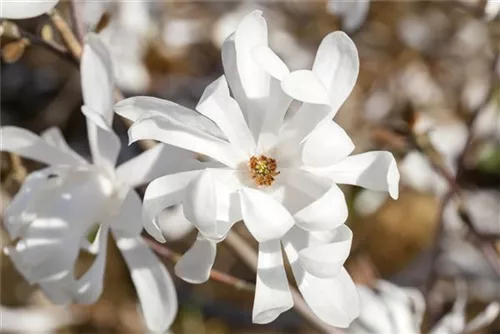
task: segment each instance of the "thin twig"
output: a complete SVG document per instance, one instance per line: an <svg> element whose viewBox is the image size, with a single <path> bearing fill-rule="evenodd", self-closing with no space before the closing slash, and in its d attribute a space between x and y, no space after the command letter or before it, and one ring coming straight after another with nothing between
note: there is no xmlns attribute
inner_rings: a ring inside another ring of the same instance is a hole
<svg viewBox="0 0 500 334"><path fill-rule="evenodd" d="M85 34L84 30L84 26L81 15L81 5L79 1L77 0L71 0L70 3L70 9L71 17L73 28L75 32L76 38L81 42L83 42L83 39Z"/></svg>
<svg viewBox="0 0 500 334"><path fill-rule="evenodd" d="M67 48L71 53L76 60L78 60L81 58L82 50L82 46L68 24L56 9L52 9L48 14L50 20L56 28L60 33L63 40Z"/></svg>
<svg viewBox="0 0 500 334"><path fill-rule="evenodd" d="M324 333L335 333L339 334L343 332L336 328L330 326L320 320L310 309L307 305L299 292L294 287L290 287L290 291L292 295L294 303L294 308L310 325ZM257 272L257 265L258 257L254 249L240 236L235 231L230 231L224 241L229 245L246 265L255 272Z"/></svg>
<svg viewBox="0 0 500 334"><path fill-rule="evenodd" d="M210 273L210 279L225 284L229 285L239 290L250 291L255 291L255 286L254 284L219 271L214 269L212 269ZM180 259L181 255L169 249L164 245L157 242L146 236L143 238L152 250L162 257L166 258L173 262L173 263L177 263Z"/></svg>

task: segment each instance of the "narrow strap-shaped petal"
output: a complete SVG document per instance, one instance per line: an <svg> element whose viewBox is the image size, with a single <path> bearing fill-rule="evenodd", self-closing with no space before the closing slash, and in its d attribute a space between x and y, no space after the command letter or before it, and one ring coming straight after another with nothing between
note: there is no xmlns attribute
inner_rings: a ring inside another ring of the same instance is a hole
<svg viewBox="0 0 500 334"><path fill-rule="evenodd" d="M182 123L171 118L157 115L158 116L149 116L142 118L135 122L129 130L129 137L131 142L143 139L153 139L172 145L205 155L217 160L226 165L231 167L235 167L242 161L246 159L245 155L240 150L236 150L230 143L194 128L189 126L189 123ZM196 118L201 117L205 117L198 114Z"/></svg>
<svg viewBox="0 0 500 334"><path fill-rule="evenodd" d="M201 169L204 165L197 160L194 153L168 145L159 144L154 147L145 151L133 158L118 166L116 170L117 179L133 188L147 183L158 177L167 174L171 174L186 171Z"/></svg>
<svg viewBox="0 0 500 334"><path fill-rule="evenodd" d="M198 236L192 247L184 254L175 267L175 272L177 276L190 283L195 284L199 284L205 282L209 279L210 273L216 257L216 242L207 239L200 234Z"/></svg>
<svg viewBox="0 0 500 334"><path fill-rule="evenodd" d="M252 318L254 323L264 324L272 322L282 313L293 307L293 299L289 289L289 285L284 267L280 242L279 240L273 240L259 244L258 265L256 283L256 289L255 293Z"/></svg>
<svg viewBox="0 0 500 334"><path fill-rule="evenodd" d="M198 175L199 171L191 171L189 172L180 173L164 176L156 179L150 183L145 192L143 200L142 219L145 230L159 242L164 242L166 241L162 234L160 229L156 221L158 214L164 209L174 205L180 204L184 198L185 194L185 189L192 178Z"/></svg>
<svg viewBox="0 0 500 334"><path fill-rule="evenodd" d="M359 297L355 286L351 278L345 269L342 267L336 276L328 278L319 278L307 272L302 266L299 260L299 252L303 249L310 246L308 233L298 228L294 227L283 238L283 245L289 261L299 289L306 302L311 309L321 320L330 325L337 327L345 328L359 315L360 309Z"/></svg>
<svg viewBox="0 0 500 334"><path fill-rule="evenodd" d="M91 33L86 36L81 62L81 75L83 99L86 106L99 114L109 128L111 126L113 118L113 93L114 85L112 61L109 53L105 45L97 34Z"/></svg>
<svg viewBox="0 0 500 334"><path fill-rule="evenodd" d="M241 147L248 155L253 155L255 150L255 142L249 128L246 123L240 107L235 100L231 98L225 77L221 76L206 88L196 108L197 111L214 121L217 125L227 137L230 142L237 147Z"/></svg>
<svg viewBox="0 0 500 334"><path fill-rule="evenodd" d="M397 199L399 192L399 181L400 177L396 162L393 155L389 152L385 151L374 151L366 153L350 156L329 167L320 169L316 169L312 172L329 178L336 183L357 185L371 190L380 191L388 191L390 195L393 199Z"/></svg>
<svg viewBox="0 0 500 334"><path fill-rule="evenodd" d="M76 281L74 301L77 303L88 304L93 304L98 300L102 292L104 284L104 275L106 262L107 248L107 244L109 229L107 226L101 226L97 234L96 239L98 240L99 248L98 254L91 266L88 270L81 278Z"/></svg>
<svg viewBox="0 0 500 334"><path fill-rule="evenodd" d="M87 106L82 106L82 111L87 120L87 131L89 142L94 164L100 167L109 175L114 175L115 166L121 146L121 142L119 138L110 126L107 124L105 119L97 112L91 109Z"/></svg>
<svg viewBox="0 0 500 334"><path fill-rule="evenodd" d="M338 274L349 254L353 235L350 229L347 226L343 225L335 230L335 236L328 243L324 244L311 246L304 249L299 252L299 261L304 270L317 277L324 278L334 277Z"/></svg>
<svg viewBox="0 0 500 334"><path fill-rule="evenodd" d="M82 165L88 164L88 162L71 148L66 141L61 131L58 127L52 127L42 132L40 136L43 140L49 144L56 147L62 151L67 153L73 156L76 160L80 161Z"/></svg>
<svg viewBox="0 0 500 334"><path fill-rule="evenodd" d="M50 165L74 165L76 166L81 164L81 160L66 151L62 150L58 147L49 144L37 135L30 131L19 127L9 126L0 128L1 150L15 153L29 159L31 159Z"/></svg>
<svg viewBox="0 0 500 334"><path fill-rule="evenodd" d="M205 237L217 239L221 237L217 235L217 200L214 180L212 175L210 174L210 170L206 169L191 179L188 184L185 191L185 196L183 202L184 215Z"/></svg>
<svg viewBox="0 0 500 334"><path fill-rule="evenodd" d="M322 121L334 117L351 92L356 82L359 70L359 59L356 46L346 34L340 31L336 31L326 36L321 43L317 52L312 71L297 71L291 73L283 79L282 84L283 90L296 99L304 102L300 109L286 125L285 131L294 133L299 143L304 138Z"/></svg>
<svg viewBox="0 0 500 334"><path fill-rule="evenodd" d="M245 224L250 232L258 242L264 242L281 238L294 224L294 220L290 213L278 202L272 197L259 190L248 188L243 188L239 191L242 214Z"/></svg>
<svg viewBox="0 0 500 334"><path fill-rule="evenodd" d="M143 227L141 220L142 220L141 210L142 208L142 202L138 194L134 189L130 189L122 201L121 206L119 203L119 212L116 214L111 216L109 222L112 229L120 231L120 235L127 237L134 237L140 234Z"/></svg>
<svg viewBox="0 0 500 334"><path fill-rule="evenodd" d="M122 100L115 104L114 109L116 113L134 122L138 121L141 118L145 118L149 116L163 116L175 120L179 123L183 123L188 127L221 139L227 139L214 122L195 111L170 101L147 96L137 96Z"/></svg>
<svg viewBox="0 0 500 334"><path fill-rule="evenodd" d="M166 331L170 326L175 318L178 309L177 296L174 284L170 275L165 267L145 243L140 236L133 238L127 238L121 237L113 230L118 248L121 252L129 270L141 305L142 311L147 327L152 331L159 333Z"/></svg>
<svg viewBox="0 0 500 334"><path fill-rule="evenodd" d="M222 47L222 58L225 74L234 97L239 104L245 116L248 126L257 142L265 111L259 103L265 100L269 97L270 82L270 75L254 60L253 50L257 45L268 45L267 30L267 25L265 20L262 16L262 12L257 10L250 13L243 18L234 34L227 38Z"/></svg>
<svg viewBox="0 0 500 334"><path fill-rule="evenodd" d="M8 19L24 19L39 16L46 13L50 10L55 7L59 0L55 0L33 1L29 2L19 1L13 0L15 1L2 1L1 8L1 18Z"/></svg>

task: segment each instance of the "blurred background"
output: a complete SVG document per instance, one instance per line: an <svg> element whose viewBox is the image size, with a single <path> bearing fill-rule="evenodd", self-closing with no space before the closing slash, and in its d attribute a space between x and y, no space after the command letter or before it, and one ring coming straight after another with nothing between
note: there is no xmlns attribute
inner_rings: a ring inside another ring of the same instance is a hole
<svg viewBox="0 0 500 334"><path fill-rule="evenodd" d="M339 2L314 1L225 2L205 1L61 2L57 8L77 32L98 31L111 50L118 85L125 96L148 95L164 98L194 108L206 85L222 74L220 47L244 15L254 9L262 9L268 24L270 45L291 69L310 68L317 48L323 37L334 30L345 30L359 49L361 69L355 89L335 119L353 139L357 152L378 149L391 150L398 160L401 175L400 198L395 202L383 194L347 187L343 188L350 207L349 226L354 230L354 241L347 267L356 283L374 288L381 277L403 287L414 287L423 292L427 306L422 331L426 332L451 309L457 296L457 281L465 282L467 289L466 317L471 318L492 301L500 301L500 22L493 1L361 1ZM18 125L38 133L52 126L60 127L71 146L85 156L89 156L84 117L80 112L82 100L78 67L63 54L57 54L42 45L46 42L64 45L45 15L34 19L16 21L17 28L33 41L29 44L18 38L12 22L2 21L1 106L1 125ZM145 331L137 306L134 289L123 261L110 242L104 292L98 303L90 306L75 305L64 311L52 305L35 286L30 286L16 271L6 256L1 257L1 311L3 322L17 323L23 333L55 332L62 333L136 333ZM180 304L179 315L171 330L176 333L316 333L314 329L291 309L269 325L254 325L251 321L253 295L251 284L227 284L213 280L201 285L191 285L176 278ZM169 251L183 253L196 237L187 225L172 226L169 222L178 211L164 211L163 224L168 250L160 254L171 273L175 257ZM250 283L255 282L255 274L221 242L214 268ZM2 210L20 187L16 164L8 154L2 152L1 167ZM126 125L116 116L114 127L123 139L121 162L141 152L139 145L127 146ZM500 323L498 319L476 333L500 333ZM244 227L238 224L237 229L251 244L256 245ZM26 159L23 163L29 170L39 167ZM11 242L2 230L2 247ZM80 262L83 267L92 258L82 257ZM460 196L449 196L450 191L460 192Z"/></svg>

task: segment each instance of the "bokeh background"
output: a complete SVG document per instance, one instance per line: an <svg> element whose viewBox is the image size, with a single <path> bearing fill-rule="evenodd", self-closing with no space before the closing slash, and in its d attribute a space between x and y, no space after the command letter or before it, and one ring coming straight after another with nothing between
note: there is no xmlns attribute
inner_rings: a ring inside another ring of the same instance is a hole
<svg viewBox="0 0 500 334"><path fill-rule="evenodd" d="M268 22L270 45L291 69L309 68L321 39L331 31L343 29L351 36L359 50L361 69L355 89L336 117L356 144L356 152L378 149L389 149L397 157L402 178L400 199L394 202L385 195L343 186L350 208L349 226L354 230L353 246L347 267L356 283L372 286L379 277L400 285L414 287L424 292L428 306L423 327L423 332L451 308L456 296L455 281L467 282L468 292L467 314L472 317L489 302L500 299L499 253L500 249L500 19L494 17L483 0L451 1L389 1L329 3L322 1L218 2L156 1L104 2L76 1L72 12L69 2L62 2L57 7L77 31L99 31L113 54L118 85L125 96L144 95L158 96L193 108L207 85L222 74L220 47L244 15L253 9L262 9ZM80 111L82 101L78 67L72 62L34 43L27 45L10 35L11 23L2 21L1 124L22 126L38 133L52 126L60 127L71 146L84 155L89 156L84 119ZM64 311L53 306L36 287L30 286L15 270L6 255L1 258L1 310L3 321L36 324L32 332L42 328L59 333L129 333L144 332L133 287L122 258L110 242L104 292L98 303L91 306L73 306ZM251 324L253 292L245 286L233 286L212 280L202 285L191 285L176 278L181 310L172 329L173 333L315 333L313 329L292 310L281 315L275 322L264 326ZM184 223L172 227L172 218L179 213L171 210L164 212L163 227L169 243L162 257L171 272L175 256L168 252L184 253L196 236ZM251 283L255 281L255 274L222 242L214 268ZM21 182L14 159L2 152L1 167L2 210L19 188ZM63 44L47 17L15 21L22 30L41 40ZM126 125L116 116L114 127L124 140L120 160L126 160L142 151L140 145L127 146ZM478 333L500 333L499 320ZM449 200L449 189L460 189L461 201ZM241 223L236 228L251 244L256 245ZM92 259L82 254L80 266L88 266ZM28 170L38 167L34 162L22 160ZM2 230L2 246L11 242Z"/></svg>

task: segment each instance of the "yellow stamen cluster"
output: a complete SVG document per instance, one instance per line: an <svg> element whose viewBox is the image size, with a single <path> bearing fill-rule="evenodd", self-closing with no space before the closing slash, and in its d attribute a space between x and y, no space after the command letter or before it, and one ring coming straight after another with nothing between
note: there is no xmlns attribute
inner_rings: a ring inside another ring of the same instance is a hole
<svg viewBox="0 0 500 334"><path fill-rule="evenodd" d="M258 186L270 186L274 181L276 176L280 173L277 169L276 159L269 158L263 155L258 156L260 157L252 156L249 161L249 167L252 178Z"/></svg>

